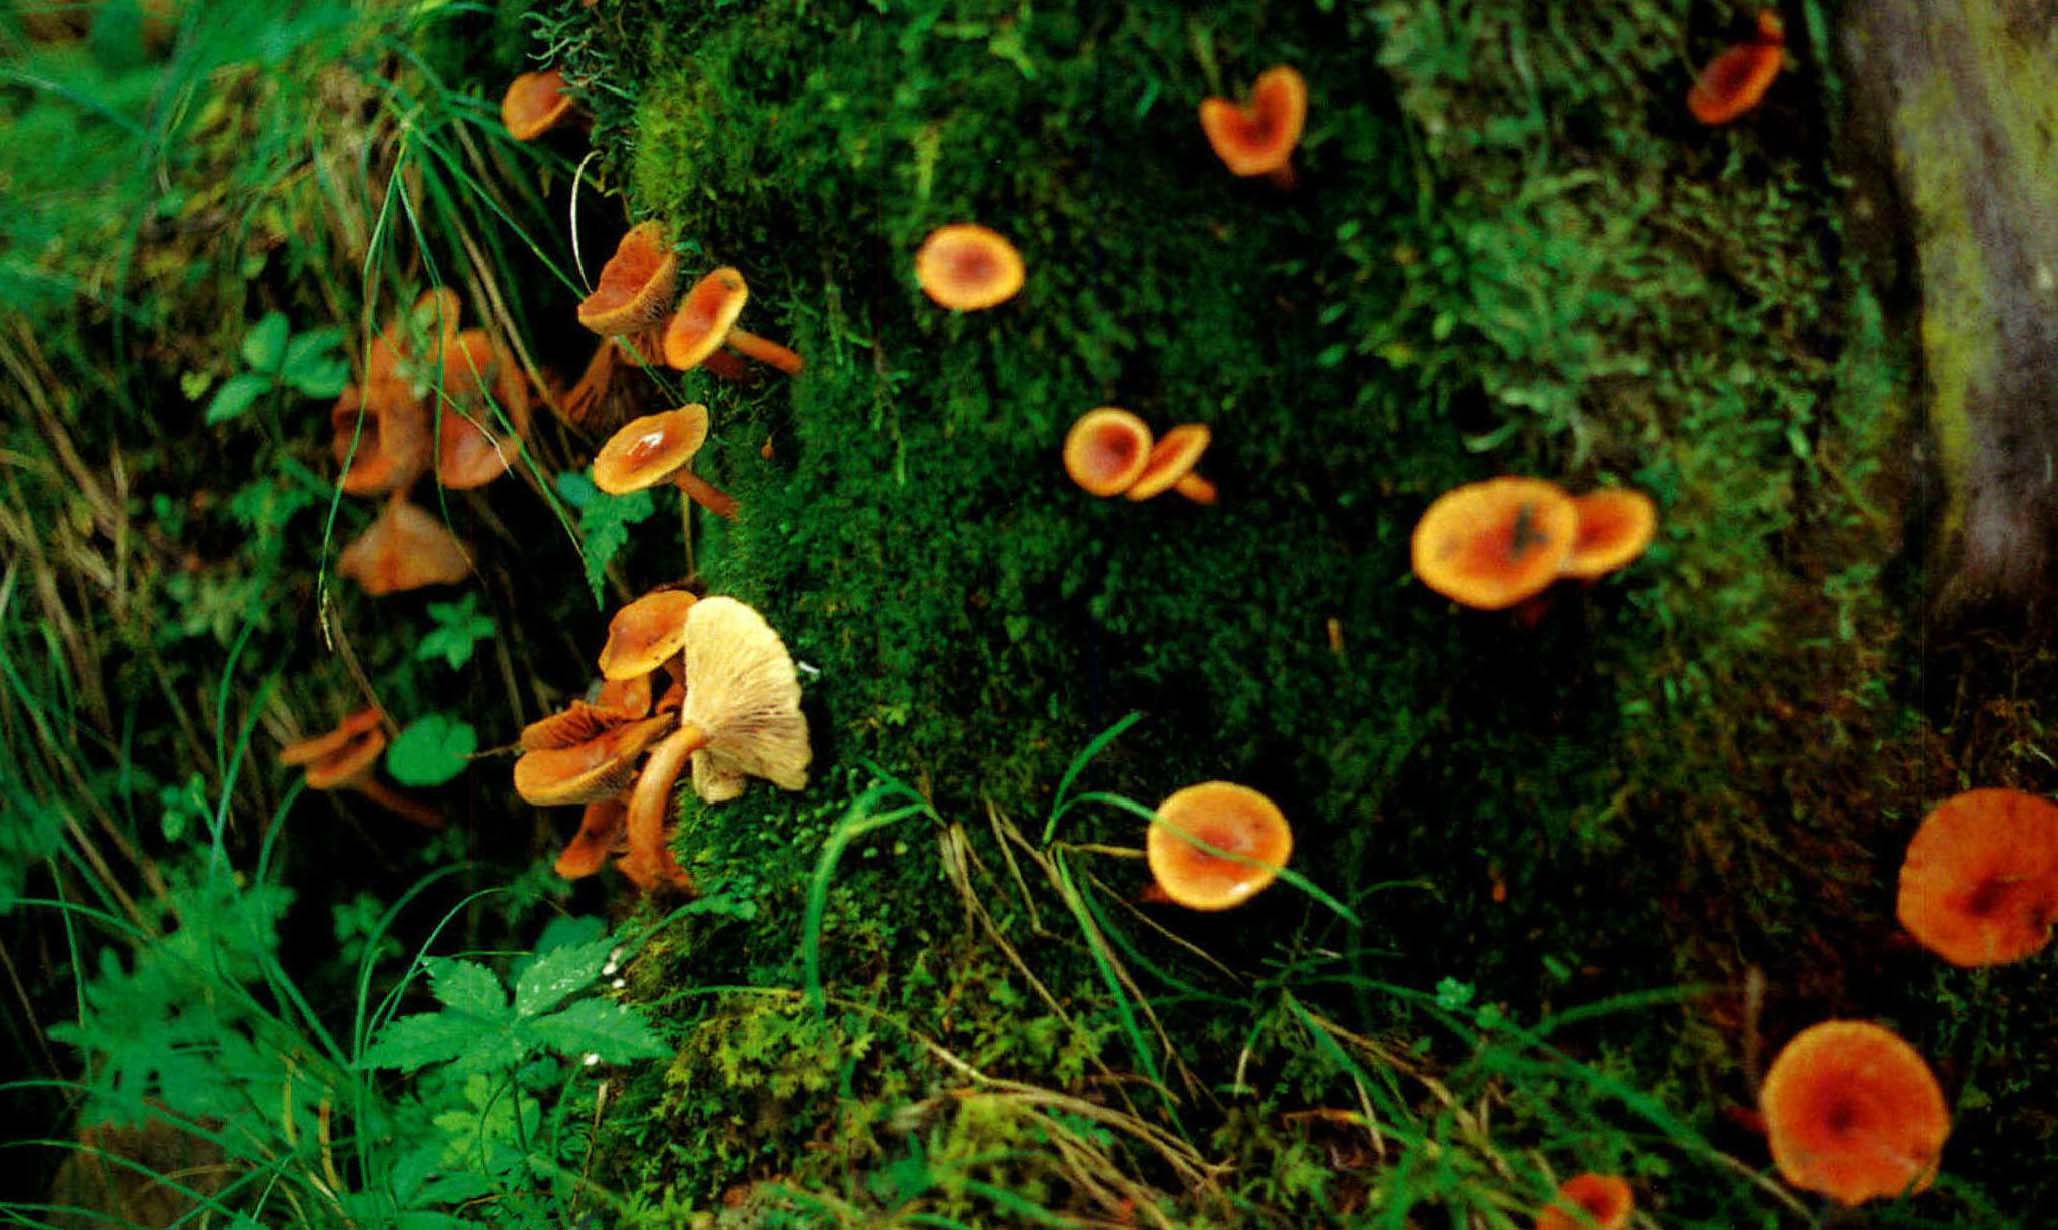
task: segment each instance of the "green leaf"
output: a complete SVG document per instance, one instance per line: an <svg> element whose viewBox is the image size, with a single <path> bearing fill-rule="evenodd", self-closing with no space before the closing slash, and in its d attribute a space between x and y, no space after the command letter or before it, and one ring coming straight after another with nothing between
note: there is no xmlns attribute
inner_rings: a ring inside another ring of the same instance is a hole
<svg viewBox="0 0 2058 1230"><path fill-rule="evenodd" d="M654 514L656 506L650 491L641 491L622 496L613 496L598 491L584 475L575 476L576 482L567 481L568 476L560 474L557 486L568 502L581 509L579 532L582 540L587 578L597 604L604 599L605 568L628 541L630 527L646 520Z"/></svg>
<svg viewBox="0 0 2058 1230"><path fill-rule="evenodd" d="M576 1001L561 1012L526 1022L524 1031L534 1043L570 1058L582 1059L588 1054L598 1054L602 1062L619 1063L633 1059L662 1057L671 1054L671 1050L640 1013L626 1005L599 998Z"/></svg>
<svg viewBox="0 0 2058 1230"><path fill-rule="evenodd" d="M256 401L273 387L271 378L246 372L232 377L220 386L206 408L204 419L206 425L212 426L238 418L248 411Z"/></svg>
<svg viewBox="0 0 2058 1230"><path fill-rule="evenodd" d="M452 1062L471 1048L478 1032L477 1023L458 1013L436 1012L415 1014L395 1020L385 1027L363 1056L361 1066L368 1068L395 1068L412 1071L428 1065Z"/></svg>
<svg viewBox="0 0 2058 1230"><path fill-rule="evenodd" d="M349 367L341 351L344 341L344 332L336 326L322 326L295 336L285 348L280 374L282 381L309 397L326 398L338 396L349 381Z"/></svg>
<svg viewBox="0 0 2058 1230"><path fill-rule="evenodd" d="M426 661L442 656L452 669L460 668L472 657L476 643L494 636L497 627L493 618L478 611L476 594L468 591L457 603L431 602L427 611L438 624L416 644L415 659Z"/></svg>
<svg viewBox="0 0 2058 1230"><path fill-rule="evenodd" d="M505 1020L508 1014L507 994L499 979L485 966L472 962L447 958L434 958L427 963L431 975L433 992L438 1000L452 1010L495 1021Z"/></svg>
<svg viewBox="0 0 2058 1230"><path fill-rule="evenodd" d="M386 753L387 768L395 780L406 786L435 786L450 781L465 769L468 757L477 749L477 734L469 724L442 713L432 713L410 723L395 739Z"/></svg>
<svg viewBox="0 0 2058 1230"><path fill-rule="evenodd" d="M266 314L245 335L241 348L243 360L254 372L268 374L278 371L286 352L289 333L288 321L282 313L274 311Z"/></svg>
<svg viewBox="0 0 2058 1230"><path fill-rule="evenodd" d="M570 995L591 985L600 976L614 947L612 939L604 938L594 942L560 947L542 955L518 977L515 989L515 1011L518 1016L534 1016L549 1011Z"/></svg>

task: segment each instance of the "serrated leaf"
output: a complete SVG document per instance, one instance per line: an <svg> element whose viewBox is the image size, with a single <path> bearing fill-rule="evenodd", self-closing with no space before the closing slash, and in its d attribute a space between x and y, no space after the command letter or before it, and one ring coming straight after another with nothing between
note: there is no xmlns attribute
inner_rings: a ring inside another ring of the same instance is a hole
<svg viewBox="0 0 2058 1230"><path fill-rule="evenodd" d="M290 330L286 316L275 311L266 314L246 333L241 346L242 357L253 372L269 374L277 371L285 355Z"/></svg>
<svg viewBox="0 0 2058 1230"><path fill-rule="evenodd" d="M428 962L434 996L448 1008L497 1022L507 1017L507 995L498 977L488 968L473 962L449 958L434 958Z"/></svg>
<svg viewBox="0 0 2058 1230"><path fill-rule="evenodd" d="M415 1014L395 1020L386 1026L362 1057L361 1066L368 1068L395 1068L410 1072L427 1065L451 1062L469 1051L477 1035L477 1023L461 1014L437 1012Z"/></svg>
<svg viewBox="0 0 2058 1230"><path fill-rule="evenodd" d="M639 1012L623 1004L601 999L576 1000L561 1012L524 1022L521 1030L536 1044L568 1057L581 1059L588 1054L597 1054L603 1062L618 1063L641 1058L654 1058L669 1055L671 1051Z"/></svg>
<svg viewBox="0 0 2058 1230"><path fill-rule="evenodd" d="M656 504L649 491L639 491L621 497L599 492L596 488L583 504L579 525L584 554L586 574L597 604L604 600L604 581L606 567L628 541L630 527L646 520L655 513ZM565 492L569 486L560 475L560 491ZM591 485L582 475L581 481Z"/></svg>
<svg viewBox="0 0 2058 1230"><path fill-rule="evenodd" d="M450 781L465 769L468 757L477 749L477 734L469 724L442 713L431 713L410 723L393 741L386 753L387 768L395 780L405 785L434 786Z"/></svg>
<svg viewBox="0 0 2058 1230"><path fill-rule="evenodd" d="M570 995L591 985L601 975L614 946L611 940L604 939L594 942L560 947L542 955L518 977L515 990L515 1013L522 1017L535 1016L549 1011Z"/></svg>
<svg viewBox="0 0 2058 1230"><path fill-rule="evenodd" d="M205 424L211 426L232 420L245 414L273 385L269 377L245 372L230 378L219 387L207 406L204 417Z"/></svg>
<svg viewBox="0 0 2058 1230"><path fill-rule="evenodd" d="M321 326L293 337L286 347L280 370L280 379L309 397L325 398L338 396L349 380L349 367L341 352L344 336L343 331L335 326Z"/></svg>

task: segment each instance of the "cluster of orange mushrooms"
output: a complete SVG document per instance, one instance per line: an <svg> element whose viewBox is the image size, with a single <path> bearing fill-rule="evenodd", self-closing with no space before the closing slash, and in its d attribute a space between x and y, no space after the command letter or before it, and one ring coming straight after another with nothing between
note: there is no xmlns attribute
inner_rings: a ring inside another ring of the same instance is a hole
<svg viewBox="0 0 2058 1230"><path fill-rule="evenodd" d="M1525 477L1502 477L1456 487L1433 502L1418 521L1410 543L1414 574L1428 587L1462 605L1484 610L1503 610L1535 600L1561 578L1592 582L1624 567L1642 555L1655 536L1657 521L1655 502L1638 491L1611 487L1575 498L1547 480Z"/></svg>

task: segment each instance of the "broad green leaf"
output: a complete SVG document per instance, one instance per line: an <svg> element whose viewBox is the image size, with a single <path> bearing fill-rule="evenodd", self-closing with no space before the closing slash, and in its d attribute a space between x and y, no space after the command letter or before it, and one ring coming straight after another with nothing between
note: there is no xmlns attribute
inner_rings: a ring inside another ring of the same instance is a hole
<svg viewBox="0 0 2058 1230"><path fill-rule="evenodd" d="M549 1011L573 993L591 985L601 974L614 947L613 940L604 938L594 942L559 947L541 956L518 977L515 990L515 1011L518 1016L534 1016Z"/></svg>
<svg viewBox="0 0 2058 1230"><path fill-rule="evenodd" d="M478 1033L477 1022L459 1013L437 1012L415 1014L395 1020L385 1027L364 1054L360 1065L366 1068L395 1068L412 1071L428 1065L452 1062L470 1049Z"/></svg>
<svg viewBox="0 0 2058 1230"><path fill-rule="evenodd" d="M434 996L450 1009L493 1021L506 1020L508 1006L506 992L497 976L489 969L474 962L448 958L432 958L428 963Z"/></svg>
<svg viewBox="0 0 2058 1230"><path fill-rule="evenodd" d="M443 657L452 669L461 668L472 656L477 643L493 636L497 629L494 619L478 610L476 593L468 592L456 603L433 602L428 605L428 613L438 624L416 644L414 658L425 661Z"/></svg>
<svg viewBox="0 0 2058 1230"><path fill-rule="evenodd" d="M245 362L254 372L268 375L278 370L286 352L289 333L288 321L282 313L274 311L266 314L245 334L240 351Z"/></svg>
<svg viewBox="0 0 2058 1230"><path fill-rule="evenodd" d="M468 757L477 749L477 734L469 724L442 713L433 713L413 721L396 737L386 753L387 768L395 780L405 785L434 786L450 781L465 769Z"/></svg>
<svg viewBox="0 0 2058 1230"><path fill-rule="evenodd" d="M349 381L349 367L341 352L344 339L343 331L335 326L322 326L293 337L286 347L280 372L281 380L309 397L326 398L338 396Z"/></svg>
<svg viewBox="0 0 2058 1230"><path fill-rule="evenodd" d="M246 372L230 378L217 389L206 409L204 419L206 425L216 425L242 416L266 393L274 386L270 378Z"/></svg>
<svg viewBox="0 0 2058 1230"><path fill-rule="evenodd" d="M588 1054L597 1054L603 1062L618 1063L640 1058L653 1058L669 1055L671 1051L639 1012L626 1005L598 998L576 1001L559 1013L524 1022L521 1030L537 1044L571 1058L582 1060Z"/></svg>

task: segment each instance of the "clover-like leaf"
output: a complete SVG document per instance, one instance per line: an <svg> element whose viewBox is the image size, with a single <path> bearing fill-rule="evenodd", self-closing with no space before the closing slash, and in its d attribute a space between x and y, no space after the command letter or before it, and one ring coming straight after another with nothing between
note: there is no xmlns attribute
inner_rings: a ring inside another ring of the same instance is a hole
<svg viewBox="0 0 2058 1230"><path fill-rule="evenodd" d="M477 749L476 731L467 723L440 712L426 715L412 722L396 737L386 753L387 768L395 780L405 785L434 786L450 781L463 771L471 754Z"/></svg>

